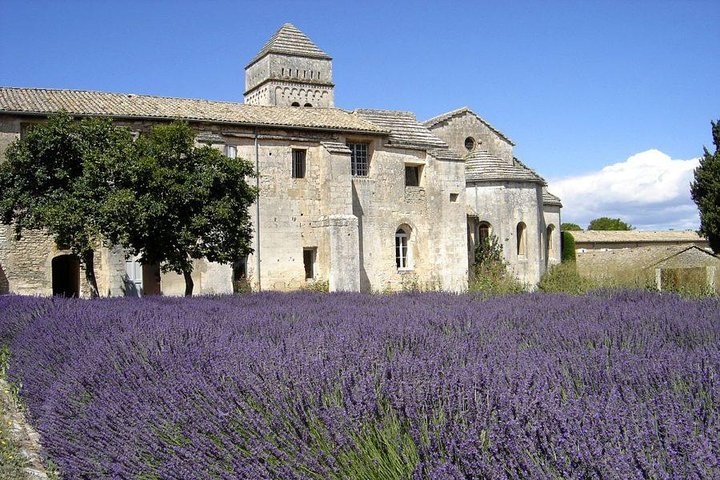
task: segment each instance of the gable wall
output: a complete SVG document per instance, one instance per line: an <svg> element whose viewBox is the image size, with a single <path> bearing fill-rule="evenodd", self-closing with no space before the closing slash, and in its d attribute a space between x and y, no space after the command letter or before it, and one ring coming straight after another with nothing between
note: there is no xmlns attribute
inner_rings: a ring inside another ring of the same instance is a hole
<svg viewBox="0 0 720 480"><path fill-rule="evenodd" d="M496 156L505 160L509 163L512 163L512 145L504 139L482 122L474 115L468 112L454 117L428 128L437 136L443 140L457 153L461 156L465 155L470 152L465 148L465 141L467 137L473 137L476 142L476 148L488 151Z"/></svg>

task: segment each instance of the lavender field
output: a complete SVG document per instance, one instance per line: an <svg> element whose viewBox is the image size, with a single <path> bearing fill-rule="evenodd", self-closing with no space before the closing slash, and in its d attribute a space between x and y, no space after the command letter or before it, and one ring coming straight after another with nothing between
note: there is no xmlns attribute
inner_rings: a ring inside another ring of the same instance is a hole
<svg viewBox="0 0 720 480"><path fill-rule="evenodd" d="M379 296L355 294L268 293L229 297L178 299L170 298L75 300L0 297L0 342L11 345L9 378L22 385L21 392L49 456L66 478L376 479L549 478L720 478L720 303L716 299L690 300L671 295L625 292L581 296L529 294L480 300L471 296L427 293Z"/></svg>

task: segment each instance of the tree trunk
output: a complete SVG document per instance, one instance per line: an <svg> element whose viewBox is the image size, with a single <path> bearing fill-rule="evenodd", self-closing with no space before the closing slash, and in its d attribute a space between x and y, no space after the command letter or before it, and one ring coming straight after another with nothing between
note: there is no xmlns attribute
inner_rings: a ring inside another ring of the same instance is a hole
<svg viewBox="0 0 720 480"><path fill-rule="evenodd" d="M185 296L188 297L192 296L194 285L193 278L192 280L191 274L191 270L189 270L185 269L184 271L183 269L183 274L185 281Z"/></svg>
<svg viewBox="0 0 720 480"><path fill-rule="evenodd" d="M97 284L97 280L95 275L94 266L94 251L90 250L82 255L82 259L84 264L85 270L85 275L86 281L90 289L90 298L95 298L99 297L99 292Z"/></svg>

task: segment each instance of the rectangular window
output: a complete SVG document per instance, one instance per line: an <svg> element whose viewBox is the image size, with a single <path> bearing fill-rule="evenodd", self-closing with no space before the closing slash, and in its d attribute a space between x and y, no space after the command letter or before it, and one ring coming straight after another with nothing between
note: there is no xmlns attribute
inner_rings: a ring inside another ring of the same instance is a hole
<svg viewBox="0 0 720 480"><path fill-rule="evenodd" d="M349 143L347 145L351 152L351 170L352 176L357 176L364 177L368 176L369 168L368 148L368 144L362 143Z"/></svg>
<svg viewBox="0 0 720 480"><path fill-rule="evenodd" d="M234 145L225 145L225 156L226 156L233 159L237 157L237 147Z"/></svg>
<svg viewBox="0 0 720 480"><path fill-rule="evenodd" d="M303 251L303 260L305 272L305 280L313 280L315 277L315 268L316 252L316 248L304 248Z"/></svg>
<svg viewBox="0 0 720 480"><path fill-rule="evenodd" d="M405 166L405 186L411 186L416 187L420 185L421 167L419 166Z"/></svg>
<svg viewBox="0 0 720 480"><path fill-rule="evenodd" d="M306 150L300 149L292 149L292 178L304 178L306 170Z"/></svg>

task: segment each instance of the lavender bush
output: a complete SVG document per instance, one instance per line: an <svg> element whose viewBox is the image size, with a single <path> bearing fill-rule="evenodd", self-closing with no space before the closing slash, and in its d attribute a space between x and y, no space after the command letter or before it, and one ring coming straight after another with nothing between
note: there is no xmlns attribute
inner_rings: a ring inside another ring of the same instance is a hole
<svg viewBox="0 0 720 480"><path fill-rule="evenodd" d="M551 478L720 478L720 303L713 299L691 301L672 295L630 292L583 296L532 294L478 301L475 297L435 293L377 296L354 294L268 293L229 297L182 299L106 299L91 301L0 297L0 340L12 337L10 378L22 384L22 394L49 454L67 478L380 479Z"/></svg>

